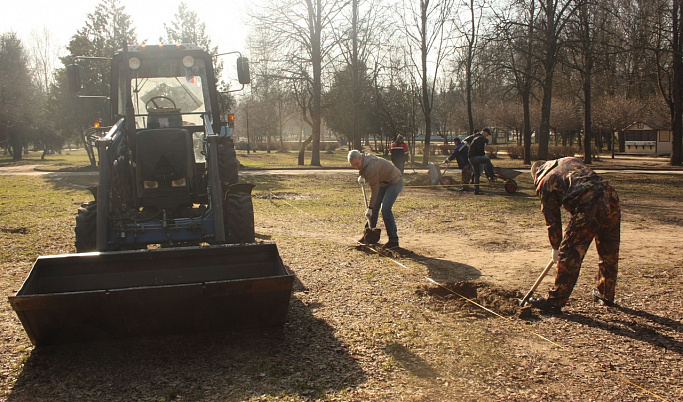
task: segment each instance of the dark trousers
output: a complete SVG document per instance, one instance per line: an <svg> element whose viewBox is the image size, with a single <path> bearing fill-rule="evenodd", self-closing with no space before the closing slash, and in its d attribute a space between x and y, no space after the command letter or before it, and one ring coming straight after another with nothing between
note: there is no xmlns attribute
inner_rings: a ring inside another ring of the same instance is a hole
<svg viewBox="0 0 683 402"><path fill-rule="evenodd" d="M485 173L487 178L492 179L495 175L494 168L491 161L489 157L485 155L480 156L473 156L469 157L469 161L472 166L473 170L473 182L475 185L475 191L479 192L479 187L481 170L483 165Z"/></svg>
<svg viewBox="0 0 683 402"><path fill-rule="evenodd" d="M468 162L459 167L461 168L461 176L462 180L463 188L466 189L468 188L468 184L471 182L473 171L472 165Z"/></svg>

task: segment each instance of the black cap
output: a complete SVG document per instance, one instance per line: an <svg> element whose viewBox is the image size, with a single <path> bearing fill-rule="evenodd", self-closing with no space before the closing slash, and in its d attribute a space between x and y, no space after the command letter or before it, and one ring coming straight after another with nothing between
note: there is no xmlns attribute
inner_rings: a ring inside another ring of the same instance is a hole
<svg viewBox="0 0 683 402"><path fill-rule="evenodd" d="M483 132L487 132L490 136L491 132L490 130L487 126L487 128L485 128L481 131Z"/></svg>

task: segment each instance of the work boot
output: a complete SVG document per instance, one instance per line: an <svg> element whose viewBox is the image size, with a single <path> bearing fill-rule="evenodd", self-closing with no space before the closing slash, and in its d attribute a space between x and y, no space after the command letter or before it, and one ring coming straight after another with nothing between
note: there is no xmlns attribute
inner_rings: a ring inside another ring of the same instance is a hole
<svg viewBox="0 0 683 402"><path fill-rule="evenodd" d="M389 249L398 248L399 246L399 245L398 241L389 241L381 247L384 249Z"/></svg>
<svg viewBox="0 0 683 402"><path fill-rule="evenodd" d="M358 243L363 244L368 244L366 240L365 234L364 236L363 236L357 240Z"/></svg>
<svg viewBox="0 0 683 402"><path fill-rule="evenodd" d="M614 307L615 303L614 302L607 299L603 296L601 295L597 289L593 289L592 291L592 295L593 301L601 305L605 306Z"/></svg>
<svg viewBox="0 0 683 402"><path fill-rule="evenodd" d="M542 311L552 314L561 314L562 307L551 304L546 298L538 297L529 299L528 304Z"/></svg>

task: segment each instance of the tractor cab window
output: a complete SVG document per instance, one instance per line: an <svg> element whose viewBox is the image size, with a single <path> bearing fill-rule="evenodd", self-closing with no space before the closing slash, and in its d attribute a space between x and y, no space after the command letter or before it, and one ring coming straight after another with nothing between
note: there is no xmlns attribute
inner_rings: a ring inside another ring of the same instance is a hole
<svg viewBox="0 0 683 402"><path fill-rule="evenodd" d="M192 60L192 64L180 59L156 58L146 58L136 62L136 69L130 68L130 90L135 116L137 129L176 127L203 126L202 114L208 112L208 84L205 79L206 75L204 60ZM125 109L125 94L119 93L119 109L123 115ZM126 82L122 72L119 82ZM123 92L124 88L120 86L119 91Z"/></svg>

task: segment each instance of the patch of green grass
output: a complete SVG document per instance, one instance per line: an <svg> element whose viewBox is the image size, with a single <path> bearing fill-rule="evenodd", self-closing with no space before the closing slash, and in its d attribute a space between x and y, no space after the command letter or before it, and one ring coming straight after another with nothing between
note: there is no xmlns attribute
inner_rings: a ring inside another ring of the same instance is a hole
<svg viewBox="0 0 683 402"><path fill-rule="evenodd" d="M52 180L31 176L0 176L0 240L4 244L9 244L13 246L0 249L0 261L31 261L39 255L55 254L73 251L73 229L77 208L89 195L82 190L62 186Z"/></svg>
<svg viewBox="0 0 683 402"><path fill-rule="evenodd" d="M298 151L279 152L275 151L268 153L266 151L248 152L239 149L236 156L242 165L248 168L265 169L288 168L310 167L311 157L311 151L306 151L304 159L304 166L298 165ZM344 168L349 167L347 159L348 149L342 148L330 152L320 151L320 162L322 167L327 168Z"/></svg>
<svg viewBox="0 0 683 402"><path fill-rule="evenodd" d="M61 153L56 153L46 156L45 159L41 159L43 151L30 151L26 154L22 155L22 160L18 161L14 161L10 155L0 155L0 167L8 166L27 165L38 165L39 169L50 171L72 171L85 170L90 168L90 161L85 150L85 148L75 149L62 150Z"/></svg>

